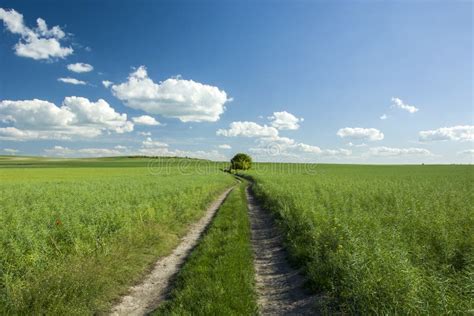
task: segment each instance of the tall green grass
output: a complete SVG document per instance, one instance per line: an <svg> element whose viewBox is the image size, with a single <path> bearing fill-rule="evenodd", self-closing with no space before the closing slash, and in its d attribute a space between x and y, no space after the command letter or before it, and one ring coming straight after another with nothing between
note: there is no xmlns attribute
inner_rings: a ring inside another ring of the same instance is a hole
<svg viewBox="0 0 474 316"><path fill-rule="evenodd" d="M95 168L87 168L83 160L80 168L52 168L37 166L33 168L0 168L0 314L55 314L68 315L88 314L107 311L112 300L122 293L147 270L150 264L176 246L189 224L200 217L208 204L220 193L234 182L233 178L218 172L203 172L210 164L203 162L199 167L174 159L163 165L155 165L152 170L144 160L140 166L107 168L108 162L101 160ZM135 161L121 161L130 164ZM117 163L114 159L109 164Z"/></svg>
<svg viewBox="0 0 474 316"><path fill-rule="evenodd" d="M257 308L254 284L253 256L250 241L250 226L243 183L231 193L219 210L214 220L200 243L192 253L177 278L174 289L171 295L171 299L159 308L153 315L252 315L257 313Z"/></svg>
<svg viewBox="0 0 474 316"><path fill-rule="evenodd" d="M474 307L474 168L470 166L371 166L319 165L310 169L297 165L284 167L261 163L256 170L246 173L255 179L255 192L266 207L278 215L279 223L285 232L286 240L293 261L303 267L315 291L325 292L342 311L360 314L465 314Z"/></svg>

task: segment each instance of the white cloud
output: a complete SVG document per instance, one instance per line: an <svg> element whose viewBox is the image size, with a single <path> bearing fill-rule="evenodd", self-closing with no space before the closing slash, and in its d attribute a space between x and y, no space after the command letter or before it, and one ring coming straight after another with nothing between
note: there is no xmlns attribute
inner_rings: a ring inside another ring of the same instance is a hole
<svg viewBox="0 0 474 316"><path fill-rule="evenodd" d="M360 127L352 128L347 127L338 130L337 135L342 138L347 138L357 140L361 140L376 141L381 140L384 138L384 134L378 130L374 128L358 128Z"/></svg>
<svg viewBox="0 0 474 316"><path fill-rule="evenodd" d="M48 60L56 58L64 58L73 53L73 49L70 47L62 47L60 41L65 38L65 34L59 26L55 26L49 29L45 21L39 17L37 20L37 27L33 29L26 26L23 19L23 15L12 9L10 10L5 10L0 7L0 20L3 20L4 25L11 33L20 35L20 41L14 46L15 54L22 57L31 58L37 60L45 59Z"/></svg>
<svg viewBox="0 0 474 316"><path fill-rule="evenodd" d="M258 148L263 148L270 152L275 153L273 154L282 153L294 149L297 144L293 139L286 137L277 136L274 136L270 137L263 137L256 140L257 144L258 144Z"/></svg>
<svg viewBox="0 0 474 316"><path fill-rule="evenodd" d="M73 49L69 47L62 47L57 39L53 38L39 38L31 36L24 42L19 42L14 46L16 55L23 57L31 58L37 60L43 59L60 58L64 58L72 53Z"/></svg>
<svg viewBox="0 0 474 316"><path fill-rule="evenodd" d="M384 114L380 116L381 121L382 120L385 120L389 117L385 114Z"/></svg>
<svg viewBox="0 0 474 316"><path fill-rule="evenodd" d="M400 99L396 97L392 97L392 100L391 98L392 103L391 107L402 109L409 112L410 113L414 113L420 110L414 106L413 106L406 104Z"/></svg>
<svg viewBox="0 0 474 316"><path fill-rule="evenodd" d="M216 87L199 83L192 80L186 80L179 78L170 78L160 83L156 83L148 77L146 67L142 66L128 76L128 81L122 84L112 85L112 91L114 95L128 106L135 109L142 110L151 114L157 114L172 118L176 118L184 122L200 122L205 121L214 122L218 120L225 109L224 104L230 100L225 92Z"/></svg>
<svg viewBox="0 0 474 316"><path fill-rule="evenodd" d="M14 154L19 152L19 150L15 149L8 148L4 148L3 151L13 155Z"/></svg>
<svg viewBox="0 0 474 316"><path fill-rule="evenodd" d="M469 149L467 150L459 151L458 154L461 155L473 155L474 157L474 149Z"/></svg>
<svg viewBox="0 0 474 316"><path fill-rule="evenodd" d="M17 140L19 141L36 139L61 138L60 134L52 132L45 133L41 133L37 131L24 130L20 130L14 127L0 127L0 140Z"/></svg>
<svg viewBox="0 0 474 316"><path fill-rule="evenodd" d="M102 83L105 88L109 88L113 83L112 81L107 80L103 80Z"/></svg>
<svg viewBox="0 0 474 316"><path fill-rule="evenodd" d="M67 69L73 72L79 73L83 73L92 71L94 69L92 65L85 63L73 63L75 64L71 64L67 65Z"/></svg>
<svg viewBox="0 0 474 316"><path fill-rule="evenodd" d="M223 149L231 149L232 147L230 145L226 144L222 144L218 146L218 148Z"/></svg>
<svg viewBox="0 0 474 316"><path fill-rule="evenodd" d="M124 150L128 148L125 146L120 145L116 145L114 148L118 150Z"/></svg>
<svg viewBox="0 0 474 316"><path fill-rule="evenodd" d="M369 149L369 154L373 156L410 156L414 155L419 156L429 156L433 154L429 151L429 150L421 148L396 148L381 146L383 147L374 147Z"/></svg>
<svg viewBox="0 0 474 316"><path fill-rule="evenodd" d="M297 142L293 139L286 137L277 136L275 137L262 137L257 140L257 147L251 148L251 151L265 157L273 156L273 157L277 156L299 158L304 158L300 155L308 154L312 156L347 156L352 154L352 150L342 149L321 149L320 147Z"/></svg>
<svg viewBox="0 0 474 316"><path fill-rule="evenodd" d="M229 158L215 150L210 150L212 151L187 151L175 152L177 156L184 157L188 157L202 159L218 161L227 161L228 159Z"/></svg>
<svg viewBox="0 0 474 316"><path fill-rule="evenodd" d="M153 126L162 125L156 119L152 117L147 115L142 115L144 116L134 117L133 116L132 120L135 124L140 125L144 125Z"/></svg>
<svg viewBox="0 0 474 316"><path fill-rule="evenodd" d="M304 161L308 159L312 160L316 157L329 156L338 158L339 157L344 157L352 155L352 151L345 149L321 149L320 147L297 142L291 139L283 138L284 140L279 139L274 142L259 142L257 147L250 148L249 151L259 156L258 159L273 159L277 157L284 158L291 158L293 162Z"/></svg>
<svg viewBox="0 0 474 316"><path fill-rule="evenodd" d="M324 149L324 150L317 146L308 145L303 143L298 143L296 146L298 149L304 152L311 153L324 156L350 156L352 153L352 151L347 149Z"/></svg>
<svg viewBox="0 0 474 316"><path fill-rule="evenodd" d="M352 155L352 150L345 149L341 148L337 149L327 149L322 151L322 155L327 156L348 156Z"/></svg>
<svg viewBox="0 0 474 316"><path fill-rule="evenodd" d="M151 136L152 135L151 132L139 132L138 134L141 136Z"/></svg>
<svg viewBox="0 0 474 316"><path fill-rule="evenodd" d="M79 80L74 78L68 77L64 77L66 78L58 78L58 81L70 84L77 85L85 85L88 84L84 81Z"/></svg>
<svg viewBox="0 0 474 316"><path fill-rule="evenodd" d="M13 10L5 10L2 8L0 8L0 20L3 20L3 22L5 26L11 33L16 34L26 34L28 30L24 24L23 17L23 15L12 9Z"/></svg>
<svg viewBox="0 0 474 316"><path fill-rule="evenodd" d="M268 118L271 122L271 126L272 126L280 130L296 130L300 127L298 123L303 121L305 119L301 118L298 118L292 114L286 111L281 111L283 112L274 112L272 116L268 117Z"/></svg>
<svg viewBox="0 0 474 316"><path fill-rule="evenodd" d="M220 161L227 160L227 157L221 154L217 150L205 151L193 151L173 150L169 149L169 145L158 141L153 141L150 137L142 143L142 147L138 150L138 154L143 155L151 156L186 157L214 160L218 160Z"/></svg>
<svg viewBox="0 0 474 316"><path fill-rule="evenodd" d="M63 107L75 114L77 123L83 125L90 125L88 124L96 125L102 128L119 133L129 132L133 131L133 124L127 120L127 115L117 113L105 100L100 99L96 102L91 102L86 98L73 96L71 97L66 97L63 102Z"/></svg>
<svg viewBox="0 0 474 316"><path fill-rule="evenodd" d="M6 100L0 101L0 120L9 126L0 128L0 139L13 140L19 141L37 139L70 139L74 137L84 137L89 138L101 135L103 131L121 133L133 131L133 123L127 121L127 115L117 113L105 100L100 99L96 102L92 102L85 98L72 96L65 98L61 107L47 101L35 99L31 100L22 100L16 101Z"/></svg>
<svg viewBox="0 0 474 316"><path fill-rule="evenodd" d="M248 137L274 137L278 136L278 131L276 128L265 125L260 125L254 122L243 121L237 121L230 124L229 129L219 129L215 134L228 137L235 137L239 136Z"/></svg>
<svg viewBox="0 0 474 316"><path fill-rule="evenodd" d="M321 154L322 152L322 151L319 146L314 146L302 143L298 143L300 144L297 144L297 148L304 152L317 154Z"/></svg>
<svg viewBox="0 0 474 316"><path fill-rule="evenodd" d="M307 158L309 154L311 157L318 156L347 156L352 154L352 150L342 149L321 149L320 147L297 142L293 139L279 135L279 130L273 126L261 125L254 122L244 121L237 121L230 124L229 129L219 129L215 134L228 137L251 137L256 138L256 142L257 146L249 149L250 152L257 155L259 159L272 159L276 157L289 158L293 161L301 161L302 158Z"/></svg>
<svg viewBox="0 0 474 316"><path fill-rule="evenodd" d="M124 154L119 150L103 148L89 148L75 149L71 149L67 147L58 146L54 146L53 148L43 150L49 155L66 157L64 156L87 157L97 157L118 156Z"/></svg>
<svg viewBox="0 0 474 316"><path fill-rule="evenodd" d="M354 147L358 148L361 147L365 147L368 145L364 143L359 144L355 144L351 142L350 141L347 145L350 147Z"/></svg>
<svg viewBox="0 0 474 316"><path fill-rule="evenodd" d="M474 125L465 125L463 126L445 127L434 130L419 131L419 140L423 142L440 141L445 141L449 140L458 141L474 141Z"/></svg>
<svg viewBox="0 0 474 316"><path fill-rule="evenodd" d="M153 141L151 137L149 137L144 141L142 143L143 147L146 148L158 148L169 147L169 145L165 143L157 141Z"/></svg>

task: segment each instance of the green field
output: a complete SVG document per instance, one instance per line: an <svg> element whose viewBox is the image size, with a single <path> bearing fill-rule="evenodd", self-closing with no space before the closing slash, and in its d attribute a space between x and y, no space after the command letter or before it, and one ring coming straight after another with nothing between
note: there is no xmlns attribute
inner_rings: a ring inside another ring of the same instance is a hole
<svg viewBox="0 0 474 316"><path fill-rule="evenodd" d="M328 310L352 314L464 314L474 308L474 169L470 166L390 166L257 163L243 175L254 180L253 190L265 208L274 213L283 232L292 263L304 272L313 291L324 294ZM0 314L90 314L107 312L115 300L148 271L153 262L173 249L190 224L200 218L209 202L236 182L232 176L220 170L229 164L190 159L170 158L145 158L55 159L2 156L0 162ZM238 186L224 203L210 227L177 276L170 300L154 313L161 314L211 314L223 310L227 314L252 314L256 313L250 233L244 194Z"/></svg>
<svg viewBox="0 0 474 316"><path fill-rule="evenodd" d="M250 229L245 200L246 199L243 184L233 190L226 200L208 231L179 274L169 301L162 305L153 315L253 315L257 313L256 297L254 287L254 272L252 258L252 250L250 244Z"/></svg>
<svg viewBox="0 0 474 316"><path fill-rule="evenodd" d="M185 159L112 158L108 159L56 160L29 158L12 159L3 157L0 161L0 297L0 314L88 314L109 309L112 300L122 293L145 272L156 258L171 251L185 231L188 224L198 219L203 213L207 204L234 182L233 178L220 172L218 164L204 161Z"/></svg>
<svg viewBox="0 0 474 316"><path fill-rule="evenodd" d="M260 164L252 171L245 173L257 182L253 189L266 207L278 215L280 225L285 232L287 246L295 263L303 267L311 282L312 288L329 296L334 306L348 313L367 314L463 314L474 307L474 168L470 166L418 166L296 165Z"/></svg>

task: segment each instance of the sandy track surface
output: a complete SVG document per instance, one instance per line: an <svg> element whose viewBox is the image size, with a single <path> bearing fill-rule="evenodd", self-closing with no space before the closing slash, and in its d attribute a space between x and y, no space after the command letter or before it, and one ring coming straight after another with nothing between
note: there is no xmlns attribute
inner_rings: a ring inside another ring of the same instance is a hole
<svg viewBox="0 0 474 316"><path fill-rule="evenodd" d="M123 297L119 303L112 308L111 315L144 315L154 310L166 297L170 288L170 281L176 274L184 262L187 256L199 241L199 238L213 218L216 212L233 188L230 188L220 195L207 209L205 215L197 222L192 224L188 232L181 240L180 244L175 248L171 254L158 260L153 269L140 284L132 287L127 295Z"/></svg>
<svg viewBox="0 0 474 316"><path fill-rule="evenodd" d="M251 239L254 255L254 262L256 274L256 287L258 298L259 312L263 315L319 315L318 311L315 307L318 300L318 296L308 293L303 287L305 279L299 272L291 267L287 260L287 254L282 244L282 237L274 223L272 215L264 210L260 209L248 185L246 192L248 206L250 218L252 235Z"/></svg>

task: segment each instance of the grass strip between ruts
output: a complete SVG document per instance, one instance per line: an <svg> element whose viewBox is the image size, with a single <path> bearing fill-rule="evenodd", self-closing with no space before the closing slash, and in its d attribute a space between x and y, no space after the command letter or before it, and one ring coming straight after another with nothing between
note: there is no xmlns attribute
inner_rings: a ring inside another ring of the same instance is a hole
<svg viewBox="0 0 474 316"><path fill-rule="evenodd" d="M199 244L190 256L177 277L174 289L171 294L171 299L154 312L154 315L246 315L256 314L257 308L256 297L254 285L254 273L252 252L250 240L251 235L244 189L246 185L242 184L235 188L221 207L211 225Z"/></svg>

